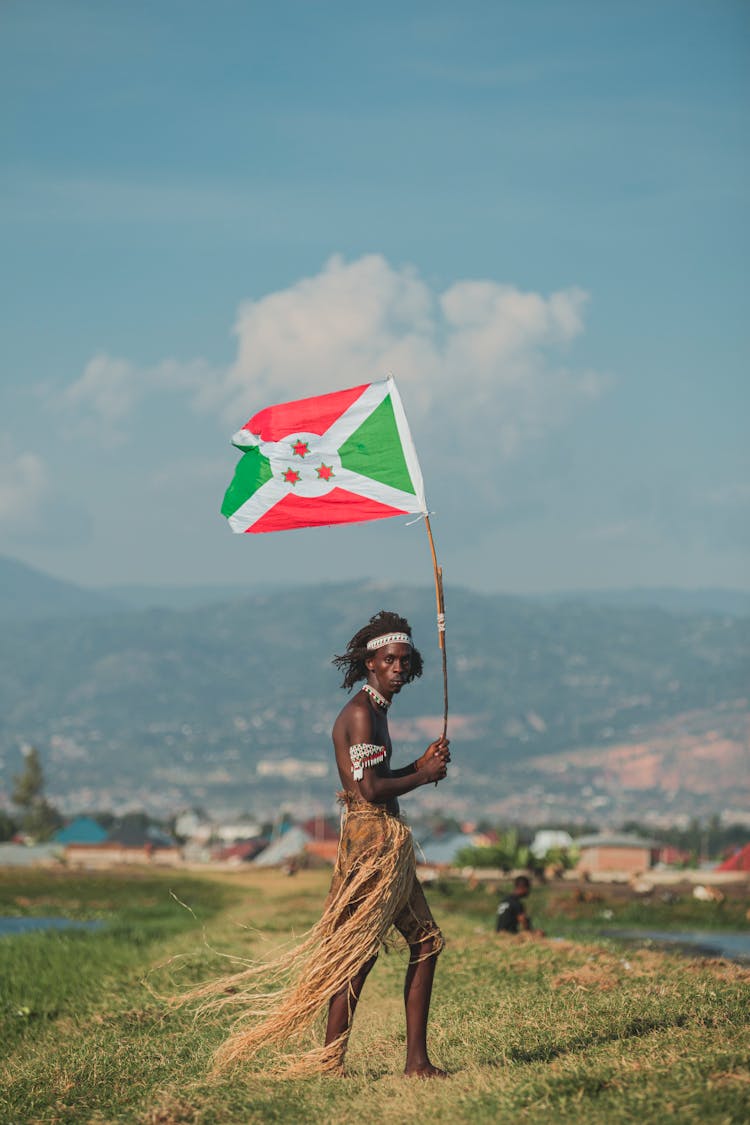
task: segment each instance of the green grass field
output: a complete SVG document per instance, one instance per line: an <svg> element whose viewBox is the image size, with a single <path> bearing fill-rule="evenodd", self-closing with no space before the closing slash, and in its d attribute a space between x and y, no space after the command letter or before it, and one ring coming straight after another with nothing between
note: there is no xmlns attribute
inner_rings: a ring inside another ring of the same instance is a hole
<svg viewBox="0 0 750 1125"><path fill-rule="evenodd" d="M150 872L90 875L0 872L0 913L63 914L108 921L104 931L31 934L0 940L1 1017L0 1119L4 1124L131 1122L146 1125L300 1122L526 1122L743 1122L750 1119L749 971L727 963L691 960L650 951L626 950L586 937L607 910L611 926L640 923L664 925L741 927L747 905L738 898L709 913L715 904L632 902L598 892L593 901L578 902L570 889L534 892L534 917L555 939L497 938L491 931L495 893L445 884L427 892L449 942L438 968L429 1039L433 1058L451 1073L448 1081L427 1082L400 1078L405 1047L401 994L404 955L382 955L367 984L356 1019L345 1078L269 1079L260 1060L215 1082L208 1078L211 1053L226 1031L226 1022L196 1023L189 1011L172 1009L159 998L222 970L211 950L261 956L292 931L301 932L316 920L327 888L326 872L302 872L292 879L272 872L191 875ZM578 928L584 940L568 940Z"/></svg>

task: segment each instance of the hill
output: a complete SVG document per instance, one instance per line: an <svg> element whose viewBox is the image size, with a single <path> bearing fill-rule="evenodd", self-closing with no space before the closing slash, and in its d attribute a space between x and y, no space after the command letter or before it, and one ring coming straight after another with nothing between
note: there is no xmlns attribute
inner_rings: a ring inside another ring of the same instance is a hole
<svg viewBox="0 0 750 1125"><path fill-rule="evenodd" d="M119 603L131 609L160 609L191 610L199 607L239 600L273 587L269 584L247 583L243 586L195 585L176 586L170 585L127 584L101 588L101 593L114 599Z"/></svg>
<svg viewBox="0 0 750 1125"><path fill-rule="evenodd" d="M111 593L94 591L53 577L12 558L0 556L0 621L38 621L54 618L106 613L111 613L125 607L123 602Z"/></svg>
<svg viewBox="0 0 750 1125"><path fill-rule="evenodd" d="M709 613L736 616L750 616L750 591L716 588L705 588L687 589L656 587L635 587L622 589L583 590L542 596L542 600L554 604L575 601L579 601L602 606L656 608L677 613Z"/></svg>
<svg viewBox="0 0 750 1125"><path fill-rule="evenodd" d="M0 753L4 760L4 787L17 767L19 743L30 741L41 747L51 792L72 808L135 803L163 811L194 802L229 804L267 811L280 801L329 803L336 783L330 768L329 730L344 697L329 659L368 615L384 607L399 607L409 616L426 660L426 674L404 692L394 709L393 733L405 756L413 754L439 730L442 697L431 591L399 586L354 584L282 590L183 612L153 609L47 620L42 631L35 622L6 622L0 662ZM526 792L526 805L516 809L526 820L573 814L625 815L649 805L695 812L708 802L708 813L739 799L730 765L718 784L709 751L700 770L683 771L690 784L663 793L657 770L642 787L624 787L595 761L555 776L549 761L576 751L641 745L670 722L693 736L692 749L704 751L706 729L743 748L746 744L750 620L709 614L675 614L636 607L615 608L576 602L558 604L451 589L448 609L451 721L455 766L450 784L422 797L460 812L482 807L506 810L509 795Z"/></svg>
<svg viewBox="0 0 750 1125"><path fill-rule="evenodd" d="M281 592L281 584L270 581L218 585L125 583L91 589L55 578L18 560L0 556L0 620L40 620L47 617L73 616L81 614L153 609L187 610L241 600L253 596ZM635 587L622 589L579 590L528 596L522 600L546 606L559 606L574 603L621 609L656 609L674 613L750 616L750 591L718 588L683 589L658 587Z"/></svg>

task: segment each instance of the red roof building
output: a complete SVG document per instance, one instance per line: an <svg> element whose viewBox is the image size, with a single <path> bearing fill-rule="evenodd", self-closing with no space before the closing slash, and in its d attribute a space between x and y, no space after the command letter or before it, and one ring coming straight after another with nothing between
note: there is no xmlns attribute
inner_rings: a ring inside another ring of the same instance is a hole
<svg viewBox="0 0 750 1125"><path fill-rule="evenodd" d="M304 822L301 826L306 833L310 836L312 840L319 842L326 841L333 841L338 842L340 831L339 821L333 818L324 816L316 816Z"/></svg>
<svg viewBox="0 0 750 1125"><path fill-rule="evenodd" d="M741 847L734 854L719 865L716 870L722 872L750 872L750 842Z"/></svg>
<svg viewBox="0 0 750 1125"><path fill-rule="evenodd" d="M312 840L305 845L305 852L308 856L323 862L331 866L335 865L338 853L338 840Z"/></svg>

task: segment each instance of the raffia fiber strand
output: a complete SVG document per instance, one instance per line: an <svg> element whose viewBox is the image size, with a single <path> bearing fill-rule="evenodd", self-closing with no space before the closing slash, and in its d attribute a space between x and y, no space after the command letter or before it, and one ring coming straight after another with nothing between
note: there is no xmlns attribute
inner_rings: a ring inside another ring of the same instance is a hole
<svg viewBox="0 0 750 1125"><path fill-rule="evenodd" d="M296 947L270 962L252 963L238 973L226 976L191 991L182 1001L201 1000L197 1015L226 1007L243 1008L230 1033L213 1058L215 1073L254 1056L260 1049L278 1049L290 1041L303 1052L281 1057L270 1069L297 1076L341 1069L349 1032L328 1046L316 1045L313 1033L315 1022L333 996L344 990L389 938L395 916L403 908L415 877L415 861L411 833L400 820L370 806L356 805L346 816L378 816L382 837L377 845L361 852L356 863L336 891L330 895L321 918ZM438 930L427 938L439 938Z"/></svg>

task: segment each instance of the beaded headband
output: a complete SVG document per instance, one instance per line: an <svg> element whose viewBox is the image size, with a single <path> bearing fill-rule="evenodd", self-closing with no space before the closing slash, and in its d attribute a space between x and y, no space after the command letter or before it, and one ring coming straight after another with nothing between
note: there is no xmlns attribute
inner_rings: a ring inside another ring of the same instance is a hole
<svg viewBox="0 0 750 1125"><path fill-rule="evenodd" d="M399 632L394 632L374 638L367 642L366 648L369 652L392 643L403 643L413 647L412 639L407 633Z"/></svg>

